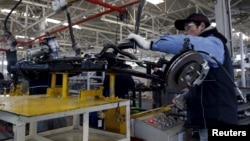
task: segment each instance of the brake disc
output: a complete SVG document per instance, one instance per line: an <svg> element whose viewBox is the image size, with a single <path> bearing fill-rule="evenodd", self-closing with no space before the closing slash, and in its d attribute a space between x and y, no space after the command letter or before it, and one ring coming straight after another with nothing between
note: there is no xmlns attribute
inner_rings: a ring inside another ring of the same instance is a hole
<svg viewBox="0 0 250 141"><path fill-rule="evenodd" d="M194 51L188 51L172 58L169 62L170 63L167 68L166 66L165 75L165 79L168 90L169 89L177 91L181 90L187 87L192 87L196 85L199 85L204 79L208 72L209 68L206 61L203 58L200 54Z"/></svg>

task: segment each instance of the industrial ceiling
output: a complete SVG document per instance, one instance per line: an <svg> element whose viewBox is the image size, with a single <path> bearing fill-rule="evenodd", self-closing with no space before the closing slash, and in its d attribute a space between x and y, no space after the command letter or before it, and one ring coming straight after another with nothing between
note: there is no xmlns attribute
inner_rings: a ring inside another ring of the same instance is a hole
<svg viewBox="0 0 250 141"><path fill-rule="evenodd" d="M72 24L79 26L72 29L73 31L75 39L83 51L88 51L97 52L101 50L104 44L110 43L115 44L119 41L127 37L128 34L135 31L135 26L139 0L79 0L66 9L70 14ZM17 7L8 20L8 28L17 38L19 45L24 48L19 51L38 46L38 39L44 36L46 32L48 32L56 36L56 40L59 42L62 52L72 52L72 44L68 28L63 24L67 23L66 10L55 12L52 8L52 0L22 0L22 3ZM174 29L173 23L176 19L183 18L194 12L199 12L208 16L211 21L215 21L214 4L215 0L164 0L163 3L156 5L146 2L143 8L140 20L140 24L139 33L149 39L153 39L160 35L167 34L175 34L179 32ZM232 27L237 31L242 31L248 36L250 32L249 16L250 14L250 0L231 0L230 2L232 19ZM0 18L3 24L10 9L12 9L19 0L0 0ZM3 49L7 48L2 31L1 42L1 48ZM50 21L52 19L61 22L59 23L54 23Z"/></svg>

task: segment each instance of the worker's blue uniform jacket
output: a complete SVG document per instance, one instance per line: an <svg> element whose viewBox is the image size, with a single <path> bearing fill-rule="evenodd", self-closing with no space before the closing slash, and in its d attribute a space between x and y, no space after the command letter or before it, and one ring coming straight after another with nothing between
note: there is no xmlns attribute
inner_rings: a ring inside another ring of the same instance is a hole
<svg viewBox="0 0 250 141"><path fill-rule="evenodd" d="M187 120L185 125L188 127L197 128L207 128L214 125L225 124L237 124L237 99L234 87L233 81L234 77L232 63L228 50L225 44L227 41L224 36L219 33L216 28L212 28L208 27L200 36L180 35L169 35L162 37L158 40L152 42L151 49L156 51L160 51L168 53L178 54L183 46L185 36L186 37L190 38L190 42L193 46L194 50L199 51L203 51L208 53L213 56L221 63L223 67L219 67L218 63L212 59L207 55L201 54L209 63L210 69L205 79L201 85L190 88L189 95L187 98ZM226 74L225 69L227 72Z"/></svg>

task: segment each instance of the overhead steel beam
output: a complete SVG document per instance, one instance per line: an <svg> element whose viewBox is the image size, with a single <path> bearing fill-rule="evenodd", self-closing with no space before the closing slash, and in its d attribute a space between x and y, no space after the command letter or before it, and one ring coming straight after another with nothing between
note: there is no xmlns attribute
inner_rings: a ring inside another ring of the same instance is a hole
<svg viewBox="0 0 250 141"><path fill-rule="evenodd" d="M47 18L52 16L56 14L56 12L53 12L48 15L38 20L32 24L24 28L16 33L17 34L23 33L25 31L37 24L42 22L43 21Z"/></svg>
<svg viewBox="0 0 250 141"><path fill-rule="evenodd" d="M73 25L77 25L79 24L95 18L112 12L116 10L113 9L109 9L94 15L92 15L86 18L78 20L78 21L72 23L72 27ZM33 40L32 40L25 42L17 42L20 44L28 45L33 43L33 41L44 37L47 35L45 34L37 37ZM117 7L122 8L129 6L130 6L139 2L141 0L136 0L122 5ZM59 28L49 32L51 34L53 34L59 32L68 28L68 26L63 26Z"/></svg>
<svg viewBox="0 0 250 141"><path fill-rule="evenodd" d="M17 34L23 33L24 31L29 29L36 25L37 24L38 24L47 18L48 18L55 15L57 13L53 11L53 12L46 16L41 18L32 24L28 26L27 26L21 30L16 33ZM38 6L46 8L52 8L52 6L50 6L43 4L38 3L25 0L24 0L21 2L26 4ZM87 10L82 8L81 9L77 7L73 6L70 7L80 10Z"/></svg>
<svg viewBox="0 0 250 141"><path fill-rule="evenodd" d="M52 6L50 6L43 4L32 1L23 0L22 3L28 4L31 5L39 6L45 8L52 8ZM71 6L72 8L80 10L85 10L87 9L78 8L80 7Z"/></svg>
<svg viewBox="0 0 250 141"><path fill-rule="evenodd" d="M72 17L72 21L76 20L77 19L81 19L83 17L87 17L89 13L90 14L94 12L95 12L100 9L98 6L97 8L90 10L87 11L74 17ZM55 25L50 27L45 30L48 31L49 31L56 28L60 26L62 26L62 24L67 22L67 20L63 20L65 21L62 21L61 25L59 24L55 24Z"/></svg>
<svg viewBox="0 0 250 141"><path fill-rule="evenodd" d="M101 20L103 21L112 23L122 25L133 28L136 26L131 24L120 22L118 22L111 19L103 18L102 16ZM156 32L147 28L140 27L140 29L151 33Z"/></svg>
<svg viewBox="0 0 250 141"><path fill-rule="evenodd" d="M214 13L214 11L211 7L210 9L209 7L198 0L189 0L191 1L195 4L197 4L201 7L207 10L212 13Z"/></svg>
<svg viewBox="0 0 250 141"><path fill-rule="evenodd" d="M87 11L81 14L77 14L79 15L72 17L72 21L76 20L77 19L81 19L83 17L88 17L88 13L89 14L93 13L101 9L101 7L96 7L95 9L87 10L85 10ZM56 26L51 26L51 27L46 29L46 31L51 31L51 30L56 28L62 25L58 24L54 25ZM68 20L64 20L63 22L62 20L62 23L66 23L67 21ZM116 2L120 0L115 0L117 1L113 1Z"/></svg>
<svg viewBox="0 0 250 141"><path fill-rule="evenodd" d="M18 24L23 27L26 27L21 23L19 23L21 22L12 17L9 17L12 21ZM1 12L2 15L3 13L3 15L7 16L8 14ZM4 18L0 20L5 20L5 18Z"/></svg>

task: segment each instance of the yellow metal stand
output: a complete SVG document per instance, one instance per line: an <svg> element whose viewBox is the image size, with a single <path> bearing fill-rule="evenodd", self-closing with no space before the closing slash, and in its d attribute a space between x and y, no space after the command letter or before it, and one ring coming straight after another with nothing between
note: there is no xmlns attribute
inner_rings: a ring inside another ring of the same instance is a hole
<svg viewBox="0 0 250 141"><path fill-rule="evenodd" d="M110 73L109 76L109 89L110 90L109 93L110 91L109 96L108 98L114 100L112 99L117 99L117 97L115 95L115 73Z"/></svg>
<svg viewBox="0 0 250 141"><path fill-rule="evenodd" d="M69 94L68 85L68 73L66 72L64 73L52 73L51 80L51 84L49 88L47 88L47 91L46 96L61 96L61 98L67 98ZM58 74L62 74L63 78L62 76L62 87L57 87L56 84L56 75Z"/></svg>
<svg viewBox="0 0 250 141"><path fill-rule="evenodd" d="M23 94L22 89L23 91L23 87L22 83L18 84L16 86L12 85L10 89L10 94L8 95L13 96L22 96Z"/></svg>
<svg viewBox="0 0 250 141"><path fill-rule="evenodd" d="M7 94L6 87L4 87L3 94L5 97Z"/></svg>
<svg viewBox="0 0 250 141"><path fill-rule="evenodd" d="M126 117L125 119L126 111L126 107L120 107L118 103L117 108L110 109L106 111L105 111L104 115L105 113L104 123L105 121L105 130L122 134L126 134ZM115 96L115 73L110 73L109 76L110 79L109 84L109 89L110 91L108 99L114 100L115 99L119 99L119 98Z"/></svg>
<svg viewBox="0 0 250 141"><path fill-rule="evenodd" d="M121 108L118 104L117 108L110 109L106 111L105 111L104 115L105 113L104 123L105 121L105 130L112 132L123 134L126 134L126 116L125 118L126 112L126 108L125 106L121 106Z"/></svg>
<svg viewBox="0 0 250 141"><path fill-rule="evenodd" d="M88 99L94 99L92 98L97 99L104 99L103 92L102 94L103 90L103 87L101 87L103 86L99 87L93 90L80 90L80 93L79 98L82 100L86 101Z"/></svg>

